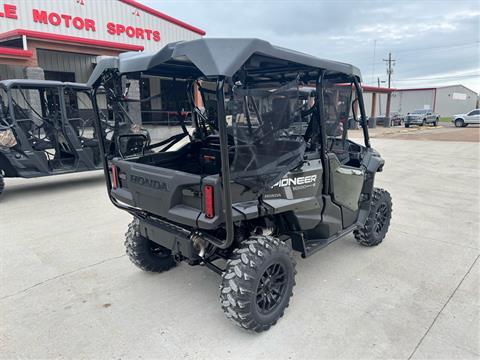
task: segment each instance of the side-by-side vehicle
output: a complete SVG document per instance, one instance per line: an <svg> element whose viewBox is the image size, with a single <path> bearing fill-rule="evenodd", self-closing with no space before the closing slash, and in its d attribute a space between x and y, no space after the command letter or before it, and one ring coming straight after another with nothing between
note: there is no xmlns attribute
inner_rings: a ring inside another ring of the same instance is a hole
<svg viewBox="0 0 480 360"><path fill-rule="evenodd" d="M243 328L258 332L269 329L284 314L295 285L295 250L304 258L351 232L361 245L374 246L381 243L388 231L392 209L391 197L387 191L374 187L375 175L384 168L384 160L370 145L360 81L360 71L352 65L323 59L278 47L257 39L201 39L170 44L154 54L131 53L104 59L98 63L89 81L95 92L102 87L117 121L125 121L130 115L124 110L130 101L146 101L151 98L135 100L124 96L129 81L154 77L186 82L191 106L193 130L181 123L177 134L156 143L146 143L124 154L115 146L109 146L100 136L108 194L114 205L134 216L126 234L126 251L132 262L142 270L156 272L167 271L182 260L191 265L203 265L221 274L220 301L226 316ZM347 121L351 115L363 128L364 144L349 140ZM97 122L98 131L103 132L100 116ZM131 134L125 139L136 137L141 142L142 136Z"/></svg>
<svg viewBox="0 0 480 360"><path fill-rule="evenodd" d="M98 139L94 124L95 115L90 96L91 88L84 84L42 80L12 79L0 81L0 194L4 188L4 177L16 177L29 178L101 169L102 161ZM102 127L107 133L111 133L114 127L113 122L108 120L106 112L102 110Z"/></svg>

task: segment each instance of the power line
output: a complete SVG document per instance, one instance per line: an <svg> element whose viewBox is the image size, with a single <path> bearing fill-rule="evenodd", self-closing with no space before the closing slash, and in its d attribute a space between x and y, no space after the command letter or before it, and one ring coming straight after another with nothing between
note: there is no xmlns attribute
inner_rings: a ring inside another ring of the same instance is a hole
<svg viewBox="0 0 480 360"><path fill-rule="evenodd" d="M404 82L423 81L431 81L435 80L439 81L446 80L444 81L452 80L469 78L480 77L480 74L474 75L476 74L472 75L465 75L451 76L441 77L421 78L416 78L400 79L396 79L395 82ZM372 85L377 85L377 82L365 82L365 84Z"/></svg>
<svg viewBox="0 0 480 360"><path fill-rule="evenodd" d="M421 78L417 78L399 79L394 80L398 82L401 81L420 81L439 80L450 80L466 78L480 77L480 74L473 74L471 75L463 75L449 76L441 77Z"/></svg>
<svg viewBox="0 0 480 360"><path fill-rule="evenodd" d="M454 48L467 46L476 45L480 43L480 41L476 41L474 42L457 44L443 45L444 46L424 47L420 48L404 49L396 50L395 53L412 52L424 51L428 50L441 49L449 49Z"/></svg>

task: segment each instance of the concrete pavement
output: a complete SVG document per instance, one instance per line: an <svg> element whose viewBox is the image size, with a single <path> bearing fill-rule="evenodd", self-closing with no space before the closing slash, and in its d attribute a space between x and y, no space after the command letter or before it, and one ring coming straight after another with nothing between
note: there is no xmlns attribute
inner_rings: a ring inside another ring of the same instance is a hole
<svg viewBox="0 0 480 360"><path fill-rule="evenodd" d="M394 210L391 228L383 244L375 248L364 248L356 244L352 236L339 240L305 261L297 255L298 271L294 295L284 317L270 331L258 335L244 332L226 320L220 308L218 296L219 277L207 269L183 264L164 274L146 274L134 267L124 255L123 236L131 217L109 204L101 173L86 173L32 180L7 180L5 193L0 201L0 234L2 249L0 253L0 358L258 358L277 359L324 358L446 358L479 358L479 283L480 279L479 206L479 143L372 139L372 143L386 159L385 171L378 176L377 185L392 192Z"/></svg>

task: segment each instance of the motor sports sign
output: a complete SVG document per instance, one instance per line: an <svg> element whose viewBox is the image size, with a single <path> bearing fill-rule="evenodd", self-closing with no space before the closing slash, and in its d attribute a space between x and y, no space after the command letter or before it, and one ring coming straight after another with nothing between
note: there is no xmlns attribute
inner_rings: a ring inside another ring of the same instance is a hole
<svg viewBox="0 0 480 360"><path fill-rule="evenodd" d="M24 0L9 0L4 2L0 0L0 33L21 29L96 40L111 41L143 46L147 50L158 49L159 45L178 40L190 40L202 37L202 31L131 0L48 0L44 1Z"/></svg>

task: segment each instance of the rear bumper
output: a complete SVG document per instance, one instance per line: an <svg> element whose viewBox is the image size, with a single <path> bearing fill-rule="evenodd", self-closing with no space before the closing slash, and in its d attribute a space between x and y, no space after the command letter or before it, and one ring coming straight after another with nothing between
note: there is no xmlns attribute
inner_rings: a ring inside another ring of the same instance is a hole
<svg viewBox="0 0 480 360"><path fill-rule="evenodd" d="M180 255L186 258L191 259L198 258L197 253L193 246L193 243L190 237L191 233L189 230L182 228L170 223L157 219L139 219L139 227L141 235L150 240L172 251L172 254L176 255Z"/></svg>

